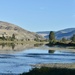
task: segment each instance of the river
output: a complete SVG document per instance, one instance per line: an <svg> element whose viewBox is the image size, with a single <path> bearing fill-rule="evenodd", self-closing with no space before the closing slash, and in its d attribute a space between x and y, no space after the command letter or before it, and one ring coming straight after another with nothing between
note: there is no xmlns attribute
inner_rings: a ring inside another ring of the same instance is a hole
<svg viewBox="0 0 75 75"><path fill-rule="evenodd" d="M27 72L33 68L32 66L31 68L31 65L45 63L75 63L75 52L67 51L65 49L63 50L49 50L49 47L45 45L35 45L37 44L33 45L28 45L30 44L26 45L22 44L20 45L16 45L12 44L12 45L13 46L9 45L2 44L0 47L0 75L2 74L3 75L18 75L24 72Z"/></svg>

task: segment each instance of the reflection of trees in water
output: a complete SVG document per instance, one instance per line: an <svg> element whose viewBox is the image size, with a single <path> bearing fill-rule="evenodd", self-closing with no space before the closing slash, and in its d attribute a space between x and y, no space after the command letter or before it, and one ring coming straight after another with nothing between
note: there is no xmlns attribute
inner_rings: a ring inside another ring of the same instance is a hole
<svg viewBox="0 0 75 75"><path fill-rule="evenodd" d="M0 43L0 50L16 50L25 49L29 48L34 47L34 44L30 44L18 43Z"/></svg>
<svg viewBox="0 0 75 75"><path fill-rule="evenodd" d="M23 45L23 43L20 44Z"/></svg>
<svg viewBox="0 0 75 75"><path fill-rule="evenodd" d="M44 45L42 44L34 44L34 47L38 47Z"/></svg>
<svg viewBox="0 0 75 75"><path fill-rule="evenodd" d="M23 43L19 43L13 42L15 43L0 43L0 53L9 53L18 52L24 50L30 49L34 47L34 44L29 44Z"/></svg>
<svg viewBox="0 0 75 75"><path fill-rule="evenodd" d="M15 45L14 43L13 43L11 43L11 46L14 51Z"/></svg>
<svg viewBox="0 0 75 75"><path fill-rule="evenodd" d="M0 46L2 46L2 50L4 47L11 47L13 50L15 48L15 44L13 43L1 43Z"/></svg>
<svg viewBox="0 0 75 75"><path fill-rule="evenodd" d="M54 53L56 51L54 50L48 50L48 53Z"/></svg>
<svg viewBox="0 0 75 75"><path fill-rule="evenodd" d="M5 47L5 43L4 43L0 44L0 46L1 44L3 49Z"/></svg>
<svg viewBox="0 0 75 75"><path fill-rule="evenodd" d="M7 48L12 48L10 49L14 50L16 46L20 46L24 47L24 45L27 49L28 46L28 48L33 47L38 47L44 45L42 44L30 44L18 43L0 43L0 47L1 45L2 49Z"/></svg>

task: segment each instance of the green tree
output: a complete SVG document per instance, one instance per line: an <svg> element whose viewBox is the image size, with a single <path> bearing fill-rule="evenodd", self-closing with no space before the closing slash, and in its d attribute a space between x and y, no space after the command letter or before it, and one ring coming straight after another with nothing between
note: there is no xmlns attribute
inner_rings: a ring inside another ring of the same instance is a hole
<svg viewBox="0 0 75 75"><path fill-rule="evenodd" d="M52 30L49 35L49 39L50 41L55 40L55 34Z"/></svg>
<svg viewBox="0 0 75 75"><path fill-rule="evenodd" d="M52 30L49 35L49 44L55 44L55 34Z"/></svg>
<svg viewBox="0 0 75 75"><path fill-rule="evenodd" d="M15 34L12 34L11 41L14 41L15 39Z"/></svg>
<svg viewBox="0 0 75 75"><path fill-rule="evenodd" d="M75 42L75 33L71 38L72 42Z"/></svg>
<svg viewBox="0 0 75 75"><path fill-rule="evenodd" d="M2 40L5 40L5 37L3 33L2 38Z"/></svg>
<svg viewBox="0 0 75 75"><path fill-rule="evenodd" d="M61 41L64 42L68 41L67 40L64 36Z"/></svg>

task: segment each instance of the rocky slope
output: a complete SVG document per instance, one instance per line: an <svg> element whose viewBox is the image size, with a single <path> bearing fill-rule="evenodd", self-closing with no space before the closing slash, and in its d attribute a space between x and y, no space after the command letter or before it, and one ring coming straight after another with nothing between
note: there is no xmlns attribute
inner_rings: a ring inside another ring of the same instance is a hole
<svg viewBox="0 0 75 75"><path fill-rule="evenodd" d="M20 27L13 24L1 21L0 22L0 36L1 38L4 34L5 37L11 37L14 33L16 38L17 39L22 40L20 39L29 40L27 39L32 40L33 40L37 38L40 39L45 39L43 37L37 34L26 30Z"/></svg>

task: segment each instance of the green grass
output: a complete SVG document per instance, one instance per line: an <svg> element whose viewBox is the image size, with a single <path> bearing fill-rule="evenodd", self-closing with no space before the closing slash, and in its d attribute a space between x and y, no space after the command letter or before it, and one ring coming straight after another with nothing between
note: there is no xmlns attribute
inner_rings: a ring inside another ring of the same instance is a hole
<svg viewBox="0 0 75 75"><path fill-rule="evenodd" d="M71 69L63 68L53 68L43 67L41 68L35 68L30 71L31 72L20 74L21 75L75 75L75 69Z"/></svg>

